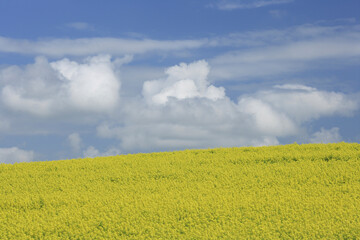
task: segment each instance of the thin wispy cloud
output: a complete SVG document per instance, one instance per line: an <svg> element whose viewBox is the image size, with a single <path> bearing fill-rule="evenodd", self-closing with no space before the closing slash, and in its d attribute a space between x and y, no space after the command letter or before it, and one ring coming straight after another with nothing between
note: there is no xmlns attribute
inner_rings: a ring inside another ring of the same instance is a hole
<svg viewBox="0 0 360 240"><path fill-rule="evenodd" d="M90 24L85 22L70 22L72 23L65 24L66 27L71 28L76 30L87 31L92 31L96 29Z"/></svg>
<svg viewBox="0 0 360 240"><path fill-rule="evenodd" d="M17 39L2 37L0 35L0 52L24 54L37 55L41 55L57 57L66 56L85 56L101 54L123 55L128 54L138 54L150 52L167 52L198 48L205 45L208 41L206 39L192 40L163 40L141 39L105 38L90 38L68 39L50 39L33 41L22 39Z"/></svg>
<svg viewBox="0 0 360 240"><path fill-rule="evenodd" d="M246 9L259 8L268 6L273 5L285 4L293 2L295 0L257 0L251 1L237 0L223 0L211 5L213 7L215 7L221 10L229 10L242 9Z"/></svg>
<svg viewBox="0 0 360 240"><path fill-rule="evenodd" d="M287 14L287 12L286 11L278 10L271 10L270 9L269 14L274 18L280 19L286 16Z"/></svg>
<svg viewBox="0 0 360 240"><path fill-rule="evenodd" d="M255 45L244 50L233 50L221 55L217 56L210 60L211 65L213 66L212 77L216 79L227 79L244 80L252 77L277 76L284 74L303 71L319 67L323 67L323 63L329 60L336 61L340 64L348 64L349 62L343 60L348 59L360 58L360 35L359 26L348 27L338 26L327 27L325 26L307 25L281 31L276 30L272 30L261 32L252 32L241 34L230 39L219 40L224 42L229 41L233 44L244 44L240 42L254 39ZM356 62L350 61L350 64L356 64Z"/></svg>
<svg viewBox="0 0 360 240"><path fill-rule="evenodd" d="M352 25L348 26L342 25L334 25L330 26L322 25L308 24L284 29L272 29L260 31L250 31L238 33L234 32L223 36L214 36L206 38L190 39L159 40L146 38L83 38L67 39L59 38L32 40L9 38L0 36L0 52L22 54L35 56L40 55L52 57L75 56L88 56L102 54L109 54L113 56L119 56L135 54L160 54L162 53L183 55L186 51L203 48L213 48L227 46L235 48L244 48L266 46L268 47L289 44L292 42L328 40L333 38L354 39L358 37L360 30L360 25Z"/></svg>

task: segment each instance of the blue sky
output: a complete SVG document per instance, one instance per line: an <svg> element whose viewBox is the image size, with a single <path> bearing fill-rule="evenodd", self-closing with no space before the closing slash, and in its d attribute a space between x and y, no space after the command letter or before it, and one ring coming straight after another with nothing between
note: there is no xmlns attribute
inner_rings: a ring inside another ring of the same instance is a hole
<svg viewBox="0 0 360 240"><path fill-rule="evenodd" d="M39 1L1 0L0 5L0 162L7 163L63 159L132 153L216 147L273 145L293 143L360 141L360 78L360 45L359 0L319 0L251 0L175 1Z"/></svg>

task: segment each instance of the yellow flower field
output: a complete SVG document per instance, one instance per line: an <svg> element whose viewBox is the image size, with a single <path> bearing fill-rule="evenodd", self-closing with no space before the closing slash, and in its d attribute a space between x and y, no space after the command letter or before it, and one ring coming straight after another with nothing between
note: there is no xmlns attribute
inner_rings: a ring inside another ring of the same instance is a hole
<svg viewBox="0 0 360 240"><path fill-rule="evenodd" d="M228 148L128 155L56 161L9 164L0 164L0 239L221 239L355 239L360 237L360 144L340 143L338 144L309 144L303 145L293 144L284 146Z"/></svg>

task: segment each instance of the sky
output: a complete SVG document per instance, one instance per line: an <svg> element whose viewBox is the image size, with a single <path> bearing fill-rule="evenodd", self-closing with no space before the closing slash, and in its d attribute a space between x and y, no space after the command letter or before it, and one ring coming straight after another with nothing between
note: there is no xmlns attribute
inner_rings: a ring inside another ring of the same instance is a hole
<svg viewBox="0 0 360 240"><path fill-rule="evenodd" d="M360 0L186 0L176 1L142 0L124 1L106 0L49 1L41 0L0 0L0 163L9 163L54 160L136 153L222 147L256 146L301 143L360 142Z"/></svg>

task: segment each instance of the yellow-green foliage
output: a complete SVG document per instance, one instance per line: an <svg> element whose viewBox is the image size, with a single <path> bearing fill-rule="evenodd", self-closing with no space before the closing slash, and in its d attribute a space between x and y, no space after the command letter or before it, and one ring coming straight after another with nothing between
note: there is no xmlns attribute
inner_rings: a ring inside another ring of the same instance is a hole
<svg viewBox="0 0 360 240"><path fill-rule="evenodd" d="M354 239L360 236L360 144L339 143L341 144L313 144L303 145L293 144L285 146L265 147L224 148L207 150L190 150L175 152L130 155L57 161L14 164L0 164L0 239L175 239L243 239L250 238L273 239Z"/></svg>

